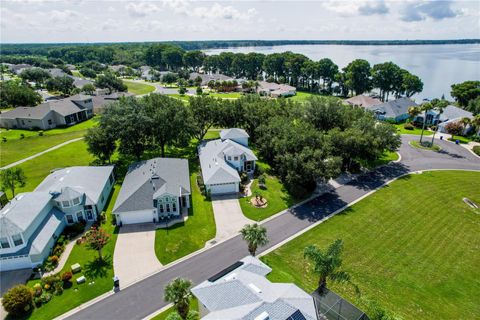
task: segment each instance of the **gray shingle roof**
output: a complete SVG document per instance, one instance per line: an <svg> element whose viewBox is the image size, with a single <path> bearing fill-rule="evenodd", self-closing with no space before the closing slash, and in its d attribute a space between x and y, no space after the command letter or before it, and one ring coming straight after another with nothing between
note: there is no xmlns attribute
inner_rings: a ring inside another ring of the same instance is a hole
<svg viewBox="0 0 480 320"><path fill-rule="evenodd" d="M305 319L311 320L316 319L316 312L313 300L311 296L293 284L272 283L264 277L272 270L256 258L249 256L241 260L245 263L236 269L226 274L213 282L205 281L193 288L192 292L206 308L210 312L203 319L217 320L234 319L254 319L265 311L268 315L270 320L285 320L296 312L302 314Z"/></svg>
<svg viewBox="0 0 480 320"><path fill-rule="evenodd" d="M60 210L53 208L49 213L36 232L31 238L32 239L30 247L30 254L38 254L42 253L45 248L52 237L52 236L57 230L63 222L63 218L64 214Z"/></svg>
<svg viewBox="0 0 480 320"><path fill-rule="evenodd" d="M79 166L75 167L69 167L55 171L45 178L35 190L36 191L50 192L54 194L56 193L60 193L67 187L74 190L80 194L85 194L87 197L85 204L94 204L98 203L105 185L108 181L114 167L112 166Z"/></svg>
<svg viewBox="0 0 480 320"><path fill-rule="evenodd" d="M138 162L131 165L125 178L114 206L113 212L125 212L149 209L153 209L153 199L161 194L166 193L176 196L186 195L191 194L188 164L188 160L184 159L168 158L155 158L149 160Z"/></svg>
<svg viewBox="0 0 480 320"><path fill-rule="evenodd" d="M232 140L226 140L224 141L217 139L218 140L204 141L199 145L199 155L201 166L203 179L205 184L224 183L229 183L240 182L240 177L236 169L234 168L225 161L224 156L226 151L231 153L238 152L245 155L247 160L257 160L257 158L250 149Z"/></svg>
<svg viewBox="0 0 480 320"><path fill-rule="evenodd" d="M443 121L460 118L469 117L467 118L472 118L473 114L470 112L452 105L448 105L444 110L440 117L440 120Z"/></svg>
<svg viewBox="0 0 480 320"><path fill-rule="evenodd" d="M49 103L45 103L39 105L35 107L18 107L6 112L2 112L0 116L1 118L8 119L24 118L25 119L44 119L51 111Z"/></svg>
<svg viewBox="0 0 480 320"><path fill-rule="evenodd" d="M220 131L220 136L222 140L230 139L233 140L240 138L249 138L249 136L247 132L243 129L237 128L232 128L230 129L225 129Z"/></svg>
<svg viewBox="0 0 480 320"><path fill-rule="evenodd" d="M409 107L414 106L418 106L413 100L403 97L405 98L401 98L377 105L366 107L366 109L382 115L386 118L396 118L402 115L408 114Z"/></svg>
<svg viewBox="0 0 480 320"><path fill-rule="evenodd" d="M43 191L44 192L31 192L19 194L14 198L0 210L0 227L2 234L8 234L12 235L26 230L30 226L37 216L40 211L48 205L53 195Z"/></svg>

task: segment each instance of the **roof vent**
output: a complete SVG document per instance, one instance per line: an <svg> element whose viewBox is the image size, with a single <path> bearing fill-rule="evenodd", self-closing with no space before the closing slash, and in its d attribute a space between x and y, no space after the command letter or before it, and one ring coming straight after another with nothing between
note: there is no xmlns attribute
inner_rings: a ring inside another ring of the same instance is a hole
<svg viewBox="0 0 480 320"><path fill-rule="evenodd" d="M269 315L268 312L264 311L256 317L255 316L254 320L267 320L269 319Z"/></svg>

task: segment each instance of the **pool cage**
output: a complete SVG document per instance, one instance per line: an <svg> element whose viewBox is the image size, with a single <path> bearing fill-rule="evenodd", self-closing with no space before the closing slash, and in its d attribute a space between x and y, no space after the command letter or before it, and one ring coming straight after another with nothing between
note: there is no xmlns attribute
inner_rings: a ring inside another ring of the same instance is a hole
<svg viewBox="0 0 480 320"><path fill-rule="evenodd" d="M318 319L325 320L325 319L332 320L370 320L366 314L346 300L341 297L334 292L326 289L321 293L317 291L312 293L312 297L313 297L318 316Z"/></svg>

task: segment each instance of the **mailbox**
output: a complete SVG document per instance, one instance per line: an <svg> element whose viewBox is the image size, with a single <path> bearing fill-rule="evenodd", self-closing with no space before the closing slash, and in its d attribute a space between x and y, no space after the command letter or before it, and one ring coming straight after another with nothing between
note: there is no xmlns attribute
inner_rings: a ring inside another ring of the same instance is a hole
<svg viewBox="0 0 480 320"><path fill-rule="evenodd" d="M114 290L115 292L120 290L119 282L119 278L116 276L115 276L111 279L113 279Z"/></svg>

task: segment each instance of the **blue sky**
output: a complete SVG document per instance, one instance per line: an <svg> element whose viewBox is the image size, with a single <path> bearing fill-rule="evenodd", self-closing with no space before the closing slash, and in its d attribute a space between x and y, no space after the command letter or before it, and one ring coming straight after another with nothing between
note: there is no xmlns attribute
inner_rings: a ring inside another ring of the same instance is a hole
<svg viewBox="0 0 480 320"><path fill-rule="evenodd" d="M74 0L62 1L42 0L1 0L0 5L1 42L98 42L233 39L353 39L357 40L380 39L435 39L480 38L480 1L420 1L416 0L398 1L265 1L199 1L177 0L140 1Z"/></svg>

